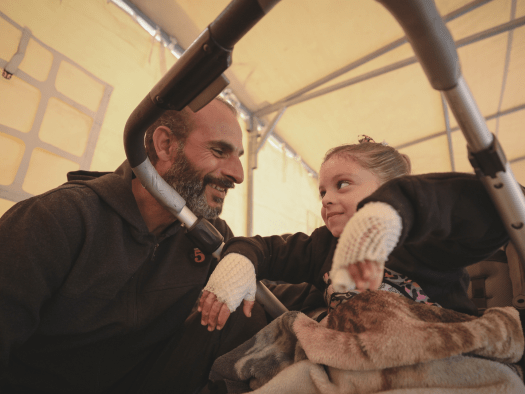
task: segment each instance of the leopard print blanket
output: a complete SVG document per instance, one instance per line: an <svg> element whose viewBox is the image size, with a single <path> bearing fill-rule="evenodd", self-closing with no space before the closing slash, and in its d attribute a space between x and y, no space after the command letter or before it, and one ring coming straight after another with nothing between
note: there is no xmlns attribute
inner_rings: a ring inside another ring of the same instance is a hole
<svg viewBox="0 0 525 394"><path fill-rule="evenodd" d="M382 291L366 291L354 297L347 303L341 305L319 323L298 312L288 312L275 320L247 342L216 360L209 379L227 386L228 393L242 393L250 391L261 394L280 393L347 393L432 394L443 393L460 394L525 393L521 369L515 364L523 357L524 337L517 310L511 307L489 309L479 318L446 309L419 303L393 293Z"/></svg>

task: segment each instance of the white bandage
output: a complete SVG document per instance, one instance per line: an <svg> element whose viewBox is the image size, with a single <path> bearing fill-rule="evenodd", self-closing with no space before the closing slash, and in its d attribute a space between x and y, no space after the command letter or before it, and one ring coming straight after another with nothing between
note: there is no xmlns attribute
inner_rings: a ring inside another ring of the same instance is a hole
<svg viewBox="0 0 525 394"><path fill-rule="evenodd" d="M388 204L380 202L370 202L358 211L347 223L339 239L334 255L330 276L334 290L338 292L345 292L355 289L355 283L348 273L347 267L358 262L372 261L380 264L382 272L386 260L398 242L402 229L402 221L397 211Z"/></svg>
<svg viewBox="0 0 525 394"><path fill-rule="evenodd" d="M230 312L233 312L239 306L243 299L250 301L255 301L256 285L256 278L254 266L249 259L242 255L235 253L230 253L221 260L211 275L209 280L204 290L214 293L219 301L227 305Z"/></svg>

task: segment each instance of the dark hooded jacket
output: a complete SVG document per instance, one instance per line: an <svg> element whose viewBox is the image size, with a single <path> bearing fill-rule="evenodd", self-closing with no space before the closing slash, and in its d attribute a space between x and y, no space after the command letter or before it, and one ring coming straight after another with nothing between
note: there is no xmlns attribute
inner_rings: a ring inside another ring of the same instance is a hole
<svg viewBox="0 0 525 394"><path fill-rule="evenodd" d="M131 190L132 171L126 161L115 173L76 172L68 174L69 182L51 191L16 204L0 220L0 361L4 378L15 384L21 382L44 392L63 393L102 392L146 359L159 344L180 332L216 262L209 256L204 256L189 239L178 221L172 224L158 237L149 232L142 218ZM233 233L222 219L211 221L227 240Z"/></svg>

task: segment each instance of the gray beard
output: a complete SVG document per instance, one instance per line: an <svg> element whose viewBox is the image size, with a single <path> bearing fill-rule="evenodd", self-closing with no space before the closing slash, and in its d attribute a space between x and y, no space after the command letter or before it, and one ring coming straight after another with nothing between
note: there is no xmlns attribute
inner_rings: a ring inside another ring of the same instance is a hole
<svg viewBox="0 0 525 394"><path fill-rule="evenodd" d="M197 170L188 160L183 151L183 144L180 144L177 150L176 157L171 167L165 173L162 177L169 185L173 187L186 202L186 206L197 216L207 219L214 219L218 217L222 211L224 198L213 196L213 201L217 203L217 207L211 207L207 201L207 197L205 193L206 185L210 183L214 183L224 188L234 188L234 183L228 180L216 178L208 174L202 178Z"/></svg>

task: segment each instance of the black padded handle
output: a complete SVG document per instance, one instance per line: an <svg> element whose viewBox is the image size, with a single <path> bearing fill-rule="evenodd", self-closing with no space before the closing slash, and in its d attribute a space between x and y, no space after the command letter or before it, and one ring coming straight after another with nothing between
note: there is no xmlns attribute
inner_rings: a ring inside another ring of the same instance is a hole
<svg viewBox="0 0 525 394"><path fill-rule="evenodd" d="M211 34L216 43L224 48L228 49L233 48L234 44L242 38L272 7L281 0L233 0L224 10L209 26Z"/></svg>
<svg viewBox="0 0 525 394"><path fill-rule="evenodd" d="M454 88L461 74L460 66L455 44L450 33L436 8L433 0L376 0L386 7L402 27L409 41L433 88L442 91Z"/></svg>
<svg viewBox="0 0 525 394"><path fill-rule="evenodd" d="M148 127L161 115L164 110L175 110L180 111L206 90L213 82L218 80L221 75L231 64L231 54L233 45L245 35L279 0L233 0L215 20L201 34L184 53L181 57L154 87L134 111L128 120L124 134L124 143L126 155L133 168L145 161L146 155L143 143L143 137ZM207 96L211 99L216 96L217 92Z"/></svg>

